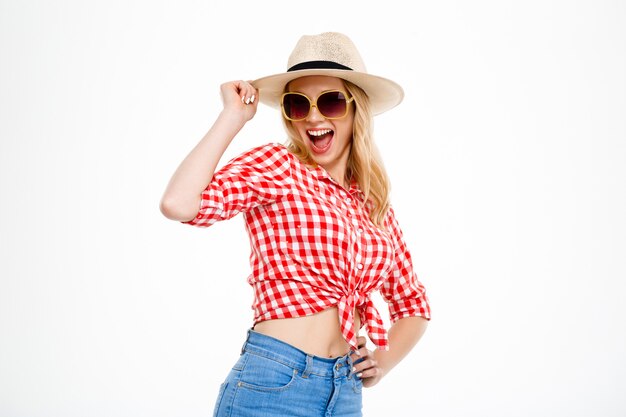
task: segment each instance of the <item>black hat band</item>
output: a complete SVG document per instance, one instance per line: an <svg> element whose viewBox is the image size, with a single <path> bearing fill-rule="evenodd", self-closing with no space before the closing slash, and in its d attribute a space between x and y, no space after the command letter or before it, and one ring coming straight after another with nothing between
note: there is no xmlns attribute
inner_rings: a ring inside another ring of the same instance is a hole
<svg viewBox="0 0 626 417"><path fill-rule="evenodd" d="M308 61L297 64L289 68L286 72L298 71L296 70L317 69L332 69L347 70L352 71L352 68L330 61L318 60L320 61Z"/></svg>

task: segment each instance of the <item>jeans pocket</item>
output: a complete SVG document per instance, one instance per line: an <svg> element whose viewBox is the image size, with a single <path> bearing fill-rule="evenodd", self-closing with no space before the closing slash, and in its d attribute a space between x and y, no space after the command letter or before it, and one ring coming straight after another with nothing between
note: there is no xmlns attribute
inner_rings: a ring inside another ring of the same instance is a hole
<svg viewBox="0 0 626 417"><path fill-rule="evenodd" d="M249 389L258 391L273 392L282 391L287 389L297 380L297 370L290 366L264 356L246 352L248 357L244 368L240 375L238 386Z"/></svg>

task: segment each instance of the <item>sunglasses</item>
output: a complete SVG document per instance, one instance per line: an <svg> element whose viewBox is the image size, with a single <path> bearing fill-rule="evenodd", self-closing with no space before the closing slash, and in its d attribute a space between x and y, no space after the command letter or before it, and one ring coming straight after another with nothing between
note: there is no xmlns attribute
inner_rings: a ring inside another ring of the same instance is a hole
<svg viewBox="0 0 626 417"><path fill-rule="evenodd" d="M287 92L282 95L281 100L282 111L285 118L291 121L300 121L306 119L310 112L312 107L316 107L321 115L328 119L339 119L345 117L348 112L348 104L355 99L352 97L348 98L344 92L337 90L326 91L321 93L314 102L307 95L297 92Z"/></svg>

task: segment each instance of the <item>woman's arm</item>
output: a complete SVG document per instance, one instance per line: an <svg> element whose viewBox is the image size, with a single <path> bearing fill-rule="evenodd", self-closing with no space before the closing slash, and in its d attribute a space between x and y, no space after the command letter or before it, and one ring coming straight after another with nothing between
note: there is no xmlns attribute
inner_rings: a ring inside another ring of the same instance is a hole
<svg viewBox="0 0 626 417"><path fill-rule="evenodd" d="M247 122L254 117L258 103L258 91L248 83L243 81L236 81L223 84L220 88L224 107L211 128L181 163L171 178L168 184L160 203L160 210L169 219L180 221L188 221L194 218L198 212L202 193L211 180L221 157L235 136Z"/></svg>
<svg viewBox="0 0 626 417"><path fill-rule="evenodd" d="M365 347L365 337L359 337L359 346L363 346L358 351L360 355L352 354L352 360L357 361L360 357L364 360L355 365L355 372L360 373L365 387L370 387L376 384L409 353L418 342L426 331L428 320L421 317L406 317L399 320L392 325L389 331L389 351L380 350L370 351Z"/></svg>

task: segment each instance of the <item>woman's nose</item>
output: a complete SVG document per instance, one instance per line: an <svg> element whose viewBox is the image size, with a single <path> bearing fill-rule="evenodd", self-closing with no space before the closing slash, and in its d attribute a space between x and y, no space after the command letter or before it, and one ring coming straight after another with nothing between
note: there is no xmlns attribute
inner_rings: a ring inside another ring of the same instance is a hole
<svg viewBox="0 0 626 417"><path fill-rule="evenodd" d="M320 113L316 105L312 105L306 119L308 120L306 121L314 121L323 120L324 116Z"/></svg>

